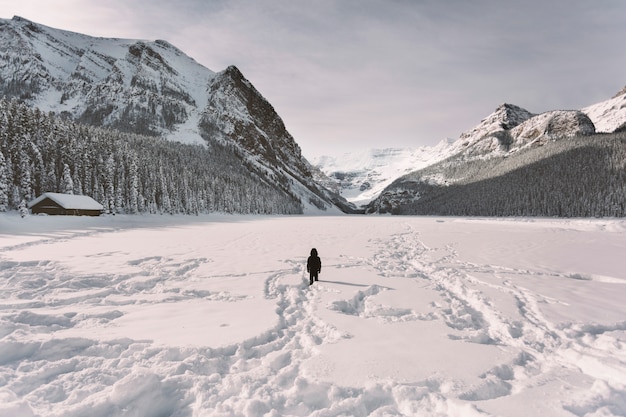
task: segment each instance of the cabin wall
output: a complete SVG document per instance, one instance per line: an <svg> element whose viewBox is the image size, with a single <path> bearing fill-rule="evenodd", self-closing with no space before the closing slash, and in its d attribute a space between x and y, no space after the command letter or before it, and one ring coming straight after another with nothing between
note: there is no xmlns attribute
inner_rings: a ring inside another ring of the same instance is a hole
<svg viewBox="0 0 626 417"><path fill-rule="evenodd" d="M70 209L66 209L59 207L32 207L31 211L33 215L37 214L56 215L66 215L89 216L97 216L101 215L101 212L97 210L90 210Z"/></svg>
<svg viewBox="0 0 626 417"><path fill-rule="evenodd" d="M101 211L99 210L71 209L67 209L60 206L50 199L46 199L31 207L32 214L61 215L76 215L97 216L101 215Z"/></svg>

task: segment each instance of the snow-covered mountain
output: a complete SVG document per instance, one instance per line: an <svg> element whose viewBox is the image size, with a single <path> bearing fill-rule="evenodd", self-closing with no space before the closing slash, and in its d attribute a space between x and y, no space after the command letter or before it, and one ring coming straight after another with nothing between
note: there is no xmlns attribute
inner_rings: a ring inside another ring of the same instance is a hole
<svg viewBox="0 0 626 417"><path fill-rule="evenodd" d="M443 159L449 154L450 141L444 140L434 147L369 149L335 156L323 156L312 158L311 162L328 176L334 183L341 195L349 201L357 205L367 204L392 182L399 177L417 169L425 167Z"/></svg>
<svg viewBox="0 0 626 417"><path fill-rule="evenodd" d="M626 87L625 87L610 99L584 108L581 110L586 114L587 114L594 124L597 132L613 132L626 129Z"/></svg>
<svg viewBox="0 0 626 417"><path fill-rule="evenodd" d="M447 151L449 155L462 153L466 156L500 156L527 146L550 139L592 134L596 132L601 133L609 133L624 129L626 125L626 86L611 99L586 107L580 110L557 110L534 114L520 107L506 103L499 106L475 127L461 134L459 139L455 141Z"/></svg>
<svg viewBox="0 0 626 417"><path fill-rule="evenodd" d="M214 141L231 145L264 181L274 182L300 198L305 207L315 207L323 210L338 206L350 212L351 205L313 180L313 168L301 154L301 150L272 106L234 66L217 73L206 68L166 41L161 40L151 41L94 37L44 26L19 17L9 20L0 18L0 96L17 97L32 106L47 112L53 112L90 125L111 127L122 131L164 137L179 142L201 144Z"/></svg>
<svg viewBox="0 0 626 417"><path fill-rule="evenodd" d="M0 63L0 91L3 95L16 96L43 110L67 115L77 120L96 125L104 125L143 134L162 134L181 141L200 143L202 139L197 133L197 123L208 102L207 87L217 77L214 72L202 66L166 41L158 40L154 42L124 39L97 38L44 26L19 17L8 20L0 19L0 45L2 52ZM187 130L195 122L195 132Z"/></svg>
<svg viewBox="0 0 626 417"><path fill-rule="evenodd" d="M364 205L375 198L392 183L404 175L432 165L452 156L461 161L506 156L525 148L542 144L551 139L618 131L626 129L626 86L611 99L577 110L557 110L536 114L513 104L503 103L474 127L463 133L455 141L443 141L434 147L424 147L413 149L371 149L338 156L321 156L312 160L313 164L334 181L335 186L344 197L355 204ZM392 193L398 202L403 201L402 195L413 195L400 187ZM428 180L432 182L446 183L450 181L442 175L431 175Z"/></svg>
<svg viewBox="0 0 626 417"><path fill-rule="evenodd" d="M609 133L624 129L626 125L626 86L611 99L586 107L580 110L559 110L549 111L539 114L534 114L520 107L506 103L497 107L495 111L485 118L475 127L461 134L458 140L454 142L447 154L458 154L462 153L468 156L498 156L551 139L599 133Z"/></svg>
<svg viewBox="0 0 626 417"><path fill-rule="evenodd" d="M542 179L544 190L557 190L556 183L569 184L577 174L571 171L584 168L571 165L580 149L592 145L603 151L605 156L596 160L590 157L579 162L589 173L586 178L580 178L581 184L593 176L597 181L597 196L603 195L605 202L597 205L591 200L582 205L595 206L593 210L581 209L575 213L585 213L593 211L598 215L623 215L621 209L604 211L607 207L622 198L623 190L614 189L613 183L624 184L617 171L607 168L606 161L619 165L625 164L620 155L625 151L614 141L586 140L580 139L559 146L541 147L553 141L573 137L582 138L596 133L596 126L600 126L598 133L623 131L626 124L626 88L611 99L579 110L558 110L535 114L512 104L502 104L475 127L461 134L459 139L446 148L444 157L433 156L435 163L427 167L416 166L410 173L398 178L382 191L366 208L366 212L398 212L398 207L412 205L424 197L438 195L438 202L429 205L428 213L434 208L447 206L443 212L454 213L454 209L450 207L451 196L442 191L451 185L464 185L482 181L481 189L491 188L490 195L508 193L512 187L523 188L511 184L516 181L531 182L538 171L530 166L550 157L554 164L542 170L556 174L552 178ZM543 208L529 207L529 213L561 213L560 202L543 203ZM569 194L580 192L586 199L590 194L580 186ZM497 184L492 179L506 175L507 180ZM513 207L496 213L517 213ZM465 194L469 188L465 187L460 191ZM526 152L523 156L517 157L522 151ZM459 199L469 201L467 196ZM498 191L497 187L507 187ZM486 213L488 209L476 213Z"/></svg>
<svg viewBox="0 0 626 417"><path fill-rule="evenodd" d="M461 134L457 141L453 143L451 152L456 153L475 148L474 151L483 152L491 146L485 146L481 143L486 138L496 138L501 137L504 132L517 126L534 116L535 115L520 107L508 103L504 103L497 107L494 112L485 118L475 127Z"/></svg>
<svg viewBox="0 0 626 417"><path fill-rule="evenodd" d="M565 110L550 111L539 114L534 114L520 107L506 103L497 107L495 111L480 122L476 127L461 134L459 138L451 147L449 154L463 154L466 158L477 157L490 157L516 151L537 142L562 137L569 137L579 135L586 135L595 133L595 128L590 118L581 111L573 110L569 111Z"/></svg>
<svg viewBox="0 0 626 417"><path fill-rule="evenodd" d="M324 156L313 159L313 164L335 181L340 193L349 201L359 205L366 205L378 196L397 179L407 174L428 167L454 155L461 160L502 156L538 142L552 138L591 134L595 132L594 126L590 119L580 111L552 111L536 115L516 105L505 103L498 107L475 127L461 134L457 141L445 140L433 147L422 147L414 149L398 149L366 150L336 157ZM445 176L436 175L428 181L447 182ZM404 195L405 189L397 191Z"/></svg>

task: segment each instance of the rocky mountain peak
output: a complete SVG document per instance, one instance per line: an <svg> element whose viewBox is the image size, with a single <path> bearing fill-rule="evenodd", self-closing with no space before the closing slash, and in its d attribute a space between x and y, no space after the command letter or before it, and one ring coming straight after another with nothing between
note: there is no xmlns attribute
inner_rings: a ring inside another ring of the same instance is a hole
<svg viewBox="0 0 626 417"><path fill-rule="evenodd" d="M229 66L226 70L217 74L209 87L209 101L201 119L201 125L207 134L221 132L221 136L225 135L239 144L242 148L251 153L264 156L272 164L299 161L301 157L301 149L287 130L282 120L273 107L243 75L236 66Z"/></svg>
<svg viewBox="0 0 626 417"><path fill-rule="evenodd" d="M559 138L593 134L596 130L593 121L584 112L576 110L566 111L551 111L539 114L534 114L516 105L505 103L497 107L495 111L486 118L475 128L461 135L459 139L453 146L454 152L463 153L469 157L482 157L493 153L500 154L509 152L532 143Z"/></svg>
<svg viewBox="0 0 626 417"><path fill-rule="evenodd" d="M506 130L512 129L513 128L527 120L533 116L533 114L522 108L518 106L508 103L504 103L499 106L495 111L496 118L500 118L501 127Z"/></svg>
<svg viewBox="0 0 626 417"><path fill-rule="evenodd" d="M230 65L224 70L224 74L229 76L234 79L241 80L245 78L239 68L234 65Z"/></svg>
<svg viewBox="0 0 626 417"><path fill-rule="evenodd" d="M568 111L552 111L543 113L527 120L510 131L510 135L512 139L511 147L520 147L528 144L540 142L552 139L589 135L595 133L595 126L589 117L581 111L575 110Z"/></svg>
<svg viewBox="0 0 626 417"><path fill-rule="evenodd" d="M41 32L40 26L30 20L27 19L20 16L15 15L11 20L14 24L20 26L20 27L24 27L31 31L36 32Z"/></svg>
<svg viewBox="0 0 626 417"><path fill-rule="evenodd" d="M480 140L497 132L511 129L535 115L518 106L512 104L504 103L496 108L491 114L484 119L474 128L461 134L459 140L462 142L467 142L466 146Z"/></svg>
<svg viewBox="0 0 626 417"><path fill-rule="evenodd" d="M484 119L474 128L461 134L459 138L452 146L452 153L464 152L471 156L476 156L485 154L508 146L509 139L507 133L511 129L515 127L534 116L534 114L518 106L507 103L503 103L496 108L491 114Z"/></svg>

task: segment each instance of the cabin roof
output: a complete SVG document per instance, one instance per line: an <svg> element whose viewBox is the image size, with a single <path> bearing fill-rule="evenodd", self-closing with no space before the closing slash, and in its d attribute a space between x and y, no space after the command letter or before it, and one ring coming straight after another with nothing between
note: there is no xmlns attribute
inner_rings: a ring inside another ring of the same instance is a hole
<svg viewBox="0 0 626 417"><path fill-rule="evenodd" d="M28 207L31 208L47 198L48 198L60 206L65 209L92 210L103 210L103 206L89 196L46 192L28 203Z"/></svg>

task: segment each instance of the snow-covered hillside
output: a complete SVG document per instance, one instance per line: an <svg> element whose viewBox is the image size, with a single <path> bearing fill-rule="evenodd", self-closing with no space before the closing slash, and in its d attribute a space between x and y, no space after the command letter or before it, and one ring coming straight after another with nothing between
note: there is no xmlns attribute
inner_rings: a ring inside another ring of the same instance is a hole
<svg viewBox="0 0 626 417"><path fill-rule="evenodd" d="M487 158L506 155L511 152L515 152L524 147L550 140L568 137L588 135L595 133L594 125L588 116L581 111L573 110L558 110L535 114L517 106L509 104L502 104L495 109L493 113L484 119L475 127L460 135L459 139L452 144L450 153L459 155L463 158Z"/></svg>
<svg viewBox="0 0 626 417"><path fill-rule="evenodd" d="M445 140L433 147L403 148L369 149L347 153L337 156L322 156L311 159L311 163L318 168L331 179L335 181L342 196L356 205L363 205L368 203L392 182L399 177L409 172L425 167L441 160L448 156L449 146L449 141Z"/></svg>
<svg viewBox="0 0 626 417"><path fill-rule="evenodd" d="M593 122L598 132L612 132L619 129L624 129L626 126L626 87L610 99L584 108L581 110L588 115Z"/></svg>
<svg viewBox="0 0 626 417"><path fill-rule="evenodd" d="M626 90L622 90L613 99L579 110L557 110L534 114L520 107L506 103L499 106L473 128L461 134L458 139L445 148L446 163L438 164L429 164L427 173L422 167L416 167L407 174L392 181L365 208L365 212L403 212L398 208L416 203L437 188L442 189L461 182L470 183L473 179L482 180L495 177L495 172L490 172L494 164L522 151L535 148L534 156L530 158L518 158L515 164L516 169L523 169L527 165L553 156L544 145L551 141L557 141L567 138L584 138L597 133L609 133L622 131L626 122ZM605 190L606 184L598 184L597 199L587 201L599 207L607 205L615 190ZM547 180L542 176L542 182L550 188L560 188L551 184L567 184L572 178L551 177ZM440 207L451 206L450 196L440 196L440 200L428 209L438 212ZM491 183L488 187L495 195L508 193L511 188L507 185L502 189ZM622 183L620 169L612 171L608 184ZM606 163L601 162L586 167L593 173L604 171ZM538 171L531 169L525 181L538 184L539 179L533 177ZM503 215L520 213L520 207L515 207ZM583 139L577 144L582 147L598 140L590 139L586 144ZM482 200L486 207L481 214L490 213L486 198ZM580 199L584 196L588 199L589 193L567 196ZM618 157L613 158L613 163L620 167L623 163ZM502 176L511 170L496 170ZM445 160L434 157L435 162ZM548 215L547 211L538 215Z"/></svg>
<svg viewBox="0 0 626 417"><path fill-rule="evenodd" d="M566 137L590 135L596 132L613 132L626 127L626 87L610 99L579 110L558 110L535 114L516 105L505 103L500 105L474 127L461 134L458 139L443 141L435 147L425 147L414 149L389 149L360 151L336 156L324 156L313 159L312 163L337 183L340 191L345 198L358 205L365 205L380 195L392 182L408 173L416 171L455 155L461 160L479 158L501 157L537 142ZM446 178L440 177L441 182L445 182Z"/></svg>
<svg viewBox="0 0 626 417"><path fill-rule="evenodd" d="M40 110L66 116L83 124L108 127L125 132L162 137L183 143L204 144L218 142L232 148L233 152L265 182L284 189L298 198L304 206L313 206L317 210L353 210L352 206L314 181L311 164L302 156L300 148L272 106L234 65L216 73L204 67L167 42L93 37L44 26L15 16L12 20L0 19L0 96L15 97Z"/></svg>
<svg viewBox="0 0 626 417"><path fill-rule="evenodd" d="M220 416L272 417L283 416L563 416L626 416L626 272L626 223L622 220L477 219L422 217L287 217L187 216L25 217L0 215L0 415L13 417ZM321 280L309 288L304 267L309 250L315 245L323 261Z"/></svg>
<svg viewBox="0 0 626 417"><path fill-rule="evenodd" d="M69 114L75 119L98 124L117 126L132 121L143 122L145 131L163 134L182 142L204 143L198 132L197 123L207 103L206 88L216 74L199 64L174 46L163 40L150 41L93 37L40 25L15 16L12 20L0 20L0 43L5 54L0 70L4 80L11 80L12 85L5 88L8 93L16 93L34 106L44 111ZM193 135L189 128L189 124L194 125Z"/></svg>
<svg viewBox="0 0 626 417"><path fill-rule="evenodd" d="M95 124L119 126L127 121L143 122L145 131L169 136L178 141L190 143L204 143L198 132L198 122L208 100L206 90L215 73L199 64L174 46L163 40L151 41L94 37L40 25L19 17L10 20L0 19L0 45L5 54L0 63L0 73L5 82L10 79L12 86L3 86L9 95L16 94L41 110L69 114L75 119Z"/></svg>

